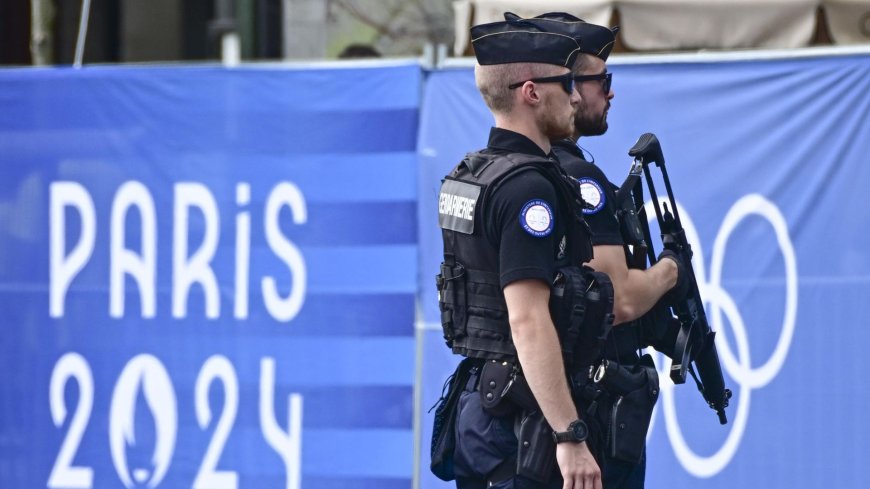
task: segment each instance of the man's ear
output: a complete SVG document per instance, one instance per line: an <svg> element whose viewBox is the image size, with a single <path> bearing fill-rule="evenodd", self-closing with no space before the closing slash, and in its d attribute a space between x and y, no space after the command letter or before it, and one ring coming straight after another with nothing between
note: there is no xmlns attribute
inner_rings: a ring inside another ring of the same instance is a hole
<svg viewBox="0 0 870 489"><path fill-rule="evenodd" d="M540 93L537 90L537 85L532 82L525 82L520 88L521 93L523 98L527 103L532 104L536 104L540 103L541 99Z"/></svg>

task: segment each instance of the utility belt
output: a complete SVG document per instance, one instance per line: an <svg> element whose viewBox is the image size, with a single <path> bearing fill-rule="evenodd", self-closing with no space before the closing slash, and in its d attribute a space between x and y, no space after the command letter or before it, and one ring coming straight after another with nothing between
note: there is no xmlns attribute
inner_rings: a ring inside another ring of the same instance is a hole
<svg viewBox="0 0 870 489"><path fill-rule="evenodd" d="M516 458L508 458L486 477L494 483L517 474L545 484L556 473L555 443L552 437L553 430L546 421L525 379L515 362L465 358L445 383L441 398L436 404L431 445L431 471L444 481L454 480L453 454L455 447L455 428L458 400L463 391L477 391L484 411L493 416L513 416L518 446ZM600 462L602 454L631 463L639 463L644 455L645 439L659 390L658 376L650 356L645 354L636 366L626 367L605 359L570 376L572 392L577 407L590 429L590 437L587 441L592 452Z"/></svg>
<svg viewBox="0 0 870 489"><path fill-rule="evenodd" d="M640 463L644 458L646 437L659 390L658 374L650 355L646 354L633 366L625 366L611 360L603 359L571 375L570 382L575 403L590 428L589 448L600 462L602 455L633 464ZM487 361L480 369L476 386L480 394L482 406L487 413L494 416L518 415L515 431L518 439L518 448L515 473L543 483L548 481L555 469L555 443L552 437L553 431L544 418L524 376L512 362Z"/></svg>

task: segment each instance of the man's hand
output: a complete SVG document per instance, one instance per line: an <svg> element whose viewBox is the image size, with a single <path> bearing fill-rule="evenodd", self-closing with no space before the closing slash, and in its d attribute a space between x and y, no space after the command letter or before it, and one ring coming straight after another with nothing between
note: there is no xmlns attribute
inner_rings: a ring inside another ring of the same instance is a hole
<svg viewBox="0 0 870 489"><path fill-rule="evenodd" d="M563 489L602 489L602 478L601 471L587 446L586 442L578 443L565 442L556 445L556 458L563 480Z"/></svg>
<svg viewBox="0 0 870 489"><path fill-rule="evenodd" d="M677 281L675 285L663 295L663 300L666 304L671 305L675 304L686 298L689 292L690 282L689 275L689 271L686 265L678 254L671 250L666 248L658 255L658 261L665 259L670 259L676 264L678 272Z"/></svg>
<svg viewBox="0 0 870 489"><path fill-rule="evenodd" d="M611 279L614 290L614 325L627 323L641 317L655 305L668 290L672 289L678 278L677 266L668 261L656 265L645 270L629 269L626 263L624 251L622 245L595 245L594 250L594 259L589 262L589 266L597 271L606 273Z"/></svg>

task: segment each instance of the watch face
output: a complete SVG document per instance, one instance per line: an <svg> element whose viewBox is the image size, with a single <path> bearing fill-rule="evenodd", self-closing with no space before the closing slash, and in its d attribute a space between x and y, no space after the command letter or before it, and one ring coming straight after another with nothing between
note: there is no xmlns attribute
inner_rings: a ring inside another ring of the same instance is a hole
<svg viewBox="0 0 870 489"><path fill-rule="evenodd" d="M552 432L553 438L556 443L569 442L585 442L589 434L588 427L584 421L580 420L576 420L569 424L567 431L563 432Z"/></svg>
<svg viewBox="0 0 870 489"><path fill-rule="evenodd" d="M588 428L585 422L581 420L573 422L571 429L574 439L578 441L585 441L588 436Z"/></svg>

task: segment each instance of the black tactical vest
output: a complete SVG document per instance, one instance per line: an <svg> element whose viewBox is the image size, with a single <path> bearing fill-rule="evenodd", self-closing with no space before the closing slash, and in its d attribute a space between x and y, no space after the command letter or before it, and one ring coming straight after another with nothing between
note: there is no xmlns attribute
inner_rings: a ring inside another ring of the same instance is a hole
<svg viewBox="0 0 870 489"><path fill-rule="evenodd" d="M436 278L445 340L454 352L468 357L501 360L514 360L517 354L511 338L507 310L499 280L498 257L485 236L483 218L488 199L507 178L524 171L536 171L552 182L557 194L556 219L563 219L567 225L565 263L560 263L561 285L565 282L563 272L570 269L578 271L579 279L591 282L585 293L593 286L590 270L580 266L593 257L587 224L582 219L582 201L579 190L552 159L521 154L498 155L470 153L443 181L439 196L439 225L442 229L444 248L444 261ZM612 290L605 274L597 274L606 285L603 315L609 315L612 310ZM568 324L563 327L557 326L567 356L574 345L565 345ZM586 304L578 303L574 314L576 320L582 321ZM577 324L573 336L581 335Z"/></svg>

